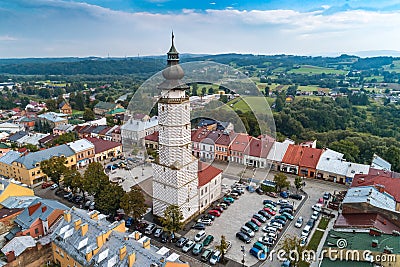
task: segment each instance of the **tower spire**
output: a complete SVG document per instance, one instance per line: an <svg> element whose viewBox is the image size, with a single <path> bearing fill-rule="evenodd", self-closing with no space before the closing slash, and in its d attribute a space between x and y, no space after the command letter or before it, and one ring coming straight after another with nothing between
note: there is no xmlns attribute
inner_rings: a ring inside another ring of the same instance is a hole
<svg viewBox="0 0 400 267"><path fill-rule="evenodd" d="M173 30L171 36L172 44L171 42L171 47L168 53L167 52L168 57L167 62L168 60L168 65L174 65L178 63L179 63L179 54L176 49L174 45L174 35Z"/></svg>

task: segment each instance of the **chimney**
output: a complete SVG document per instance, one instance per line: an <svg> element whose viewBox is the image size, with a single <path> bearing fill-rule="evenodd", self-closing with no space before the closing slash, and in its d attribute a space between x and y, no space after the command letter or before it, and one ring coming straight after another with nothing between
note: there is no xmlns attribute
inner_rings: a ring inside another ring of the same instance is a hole
<svg viewBox="0 0 400 267"><path fill-rule="evenodd" d="M128 255L128 267L132 267L133 266L135 262L136 256L135 252L132 252L132 254Z"/></svg>
<svg viewBox="0 0 400 267"><path fill-rule="evenodd" d="M127 250L125 245L124 244L121 248L120 246L119 253L119 260L122 261L125 257L127 253Z"/></svg>
<svg viewBox="0 0 400 267"><path fill-rule="evenodd" d="M145 238L147 239L143 240L143 248L148 249L150 248L150 238Z"/></svg>
<svg viewBox="0 0 400 267"><path fill-rule="evenodd" d="M80 225L81 231L81 235L84 236L85 236L86 232L87 234L88 228L88 224L86 223L84 223Z"/></svg>
<svg viewBox="0 0 400 267"><path fill-rule="evenodd" d="M71 213L69 211L65 211L63 216L65 221L69 223L70 221L71 223Z"/></svg>
<svg viewBox="0 0 400 267"><path fill-rule="evenodd" d="M82 222L80 218L74 221L74 226L75 230L78 230L80 228L81 222Z"/></svg>
<svg viewBox="0 0 400 267"><path fill-rule="evenodd" d="M10 251L6 254L7 260L8 264L9 263L15 260L16 259L14 251Z"/></svg>
<svg viewBox="0 0 400 267"><path fill-rule="evenodd" d="M47 206L43 206L45 207L42 207L42 213L43 213L47 210Z"/></svg>
<svg viewBox="0 0 400 267"><path fill-rule="evenodd" d="M93 211L89 214L90 218L90 219L95 220L99 219L98 218L98 216L99 212L95 210Z"/></svg>

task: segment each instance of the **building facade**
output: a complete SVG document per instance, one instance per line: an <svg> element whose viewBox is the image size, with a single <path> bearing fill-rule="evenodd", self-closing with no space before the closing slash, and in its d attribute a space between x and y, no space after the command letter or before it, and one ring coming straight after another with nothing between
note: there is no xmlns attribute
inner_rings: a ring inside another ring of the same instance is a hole
<svg viewBox="0 0 400 267"><path fill-rule="evenodd" d="M198 212L199 208L198 189L198 160L192 157L191 148L190 99L184 92L190 88L180 80L184 77L184 73L179 64L179 54L175 49L172 36L172 45L168 53L168 66L162 73L165 79L158 87L161 91L161 97L158 104L159 134L159 161L152 164L153 170L153 214L163 217L166 208L171 205L177 205L181 210L185 221Z"/></svg>

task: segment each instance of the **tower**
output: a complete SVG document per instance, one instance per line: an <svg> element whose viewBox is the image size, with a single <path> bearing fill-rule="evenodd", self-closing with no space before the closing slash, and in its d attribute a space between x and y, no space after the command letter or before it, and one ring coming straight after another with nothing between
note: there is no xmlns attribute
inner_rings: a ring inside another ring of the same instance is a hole
<svg viewBox="0 0 400 267"><path fill-rule="evenodd" d="M162 91L158 104L159 132L159 158L152 164L153 170L153 214L162 217L166 208L170 205L176 205L180 207L185 220L197 212L199 208L198 203L198 162L196 158L192 156L191 151L190 105L188 97L184 91L190 88L181 80L184 76L184 72L179 63L179 54L174 46L174 36L172 32L172 44L167 56L167 68L163 70L162 74L165 79L157 88Z"/></svg>

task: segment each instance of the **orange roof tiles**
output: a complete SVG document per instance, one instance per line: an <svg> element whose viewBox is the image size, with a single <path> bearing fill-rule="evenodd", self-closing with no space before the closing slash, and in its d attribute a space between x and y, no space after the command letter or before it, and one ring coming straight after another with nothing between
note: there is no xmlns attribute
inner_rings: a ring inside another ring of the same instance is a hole
<svg viewBox="0 0 400 267"><path fill-rule="evenodd" d="M206 138L210 131L205 128L207 127L203 127L201 128L197 128L199 129L192 130L191 137L192 142L200 142L205 138Z"/></svg>
<svg viewBox="0 0 400 267"><path fill-rule="evenodd" d="M304 147L297 145L290 144L282 160L283 163L299 166L300 161L302 157Z"/></svg>
<svg viewBox="0 0 400 267"><path fill-rule="evenodd" d="M249 143L251 136L250 136L247 134L239 133L234 140L231 145L230 149L234 151L244 152Z"/></svg>
<svg viewBox="0 0 400 267"><path fill-rule="evenodd" d="M213 179L219 174L222 173L222 170L207 164L199 161L198 168L199 169L198 174L198 186L200 187L208 183Z"/></svg>
<svg viewBox="0 0 400 267"><path fill-rule="evenodd" d="M319 159L323 151L322 149L313 148L307 147L303 147L303 151L301 159L299 163L299 166L304 167L316 169Z"/></svg>

